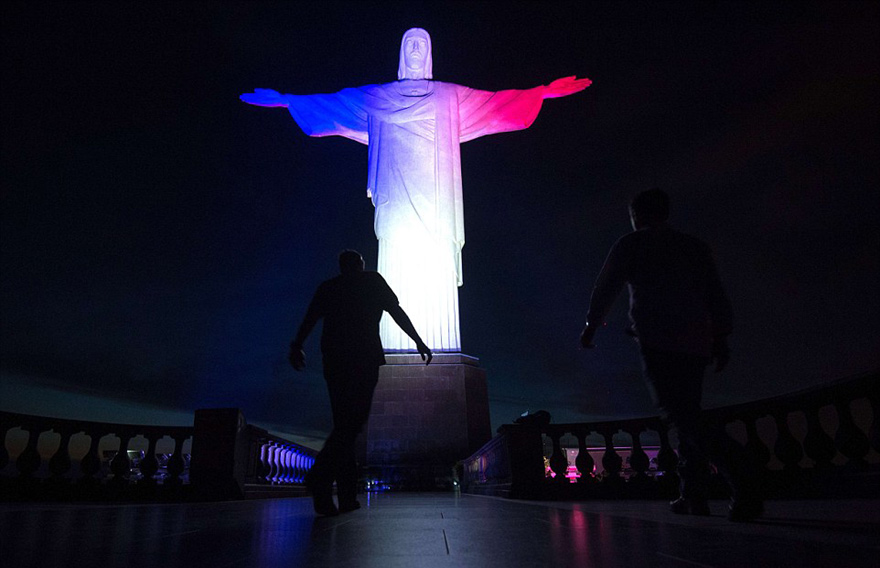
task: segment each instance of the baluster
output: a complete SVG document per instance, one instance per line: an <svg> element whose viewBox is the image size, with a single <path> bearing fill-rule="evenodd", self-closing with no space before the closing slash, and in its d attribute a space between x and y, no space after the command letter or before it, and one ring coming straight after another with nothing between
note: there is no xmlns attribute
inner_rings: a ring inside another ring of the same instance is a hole
<svg viewBox="0 0 880 568"><path fill-rule="evenodd" d="M279 463L279 483L284 484L288 483L289 477L289 460L290 450L287 444L281 442L280 446Z"/></svg>
<svg viewBox="0 0 880 568"><path fill-rule="evenodd" d="M880 393L878 388L874 387L867 397L870 405L872 417L872 423L869 429L869 439L871 444L876 451L880 452Z"/></svg>
<svg viewBox="0 0 880 568"><path fill-rule="evenodd" d="M305 465L305 461L306 455L301 451L303 450L298 448L296 454L296 476L294 480L294 483L300 484L304 482Z"/></svg>
<svg viewBox="0 0 880 568"><path fill-rule="evenodd" d="M291 466L290 462L291 454L291 450L287 444L282 444L281 463L281 470L280 481L282 484L286 484L290 483L291 475Z"/></svg>
<svg viewBox="0 0 880 568"><path fill-rule="evenodd" d="M799 469L799 463L803 456L803 451L800 444L791 432L788 423L789 410L785 409L772 415L776 424L778 435L774 448L774 452L777 457L783 464L783 471L792 472Z"/></svg>
<svg viewBox="0 0 880 568"><path fill-rule="evenodd" d="M131 467L131 462L128 457L128 447L130 440L133 436L132 433L125 429L120 429L117 434L120 439L120 445L116 454L110 464L110 469L113 476L111 482L115 485L122 485L128 480Z"/></svg>
<svg viewBox="0 0 880 568"><path fill-rule="evenodd" d="M765 469L771 457L771 452L763 442L758 434L756 425L758 416L750 415L742 418L745 425L747 436L745 447L747 453L754 461L755 466L762 470Z"/></svg>
<svg viewBox="0 0 880 568"><path fill-rule="evenodd" d="M606 475L605 480L619 481L622 468L623 460L614 447L613 442L613 434L617 431L610 428L602 428L600 434L604 437L605 443L605 451L602 458L602 463Z"/></svg>
<svg viewBox="0 0 880 568"><path fill-rule="evenodd" d="M669 498L673 498L679 494L679 490L678 485L679 481L677 468L678 462L678 456L671 446L669 439L669 431L666 425L663 421L657 419L651 422L652 428L657 432L660 443L660 447L656 456L658 475L654 478L658 485L660 495Z"/></svg>
<svg viewBox="0 0 880 568"><path fill-rule="evenodd" d="M304 485L306 476L311 466L312 461L312 457L302 452L301 457L301 470L299 483ZM485 474L486 464L484 460L481 464L481 472Z"/></svg>
<svg viewBox="0 0 880 568"><path fill-rule="evenodd" d="M293 483L298 484L303 483L304 473L304 455L301 448L297 448L295 451L295 474L293 479Z"/></svg>
<svg viewBox="0 0 880 568"><path fill-rule="evenodd" d="M290 483L294 484L299 483L301 458L300 454L297 448L295 446L291 451L291 470Z"/></svg>
<svg viewBox="0 0 880 568"><path fill-rule="evenodd" d="M297 447L293 451L292 461L293 459L293 471L291 481L293 484L301 483L302 469L302 455Z"/></svg>
<svg viewBox="0 0 880 568"><path fill-rule="evenodd" d="M640 435L644 428L640 426L627 431L632 438L632 447L630 459L630 465L634 472L636 480L644 479L648 477L647 473L650 466L650 459L642 447Z"/></svg>
<svg viewBox="0 0 880 568"><path fill-rule="evenodd" d="M276 484L279 468L277 461L277 457L278 449L276 441L269 441L269 450L268 455L270 468L266 479L271 483Z"/></svg>
<svg viewBox="0 0 880 568"><path fill-rule="evenodd" d="M269 442L264 439L260 441L260 447L259 470L257 473L257 479L264 483L270 483L268 476L271 468L269 462L270 446Z"/></svg>
<svg viewBox="0 0 880 568"><path fill-rule="evenodd" d="M294 446L289 447L288 464L288 473L286 482L289 484L295 483L296 477L296 462L297 452Z"/></svg>
<svg viewBox="0 0 880 568"><path fill-rule="evenodd" d="M839 426L835 438L835 443L840 452L850 460L848 466L859 468L867 466L865 458L870 448L868 437L864 433L853 421L849 398L842 400L838 400L835 404L839 419Z"/></svg>
<svg viewBox="0 0 880 568"><path fill-rule="evenodd" d="M159 433L154 431L143 435L148 439L148 448L143 458L140 463L140 470L143 476L141 483L148 486L156 485L156 480L154 477L160 467L156 455L156 447L158 439L163 436Z"/></svg>
<svg viewBox="0 0 880 568"><path fill-rule="evenodd" d="M568 462L560 443L562 432L553 430L547 434L551 438L552 444L552 455L549 461L551 470L556 474L554 480L557 482L563 482L567 481L565 477L568 465Z"/></svg>
<svg viewBox="0 0 880 568"><path fill-rule="evenodd" d="M16 465L19 475L23 479L30 479L39 468L41 464L41 457L37 449L38 440L43 428L32 425L27 425L24 429L29 435L27 444L25 450L20 454L16 460Z"/></svg>
<svg viewBox="0 0 880 568"><path fill-rule="evenodd" d="M80 462L80 470L83 476L78 482L84 485L94 484L98 482L95 476L101 471L101 463L98 455L101 433L98 427L91 427L84 432L90 437L90 444L88 452L83 457Z"/></svg>
<svg viewBox="0 0 880 568"><path fill-rule="evenodd" d="M2 419L4 418L0 414L0 473L9 464L10 458L6 445L6 438L9 432L14 426L13 422Z"/></svg>
<svg viewBox="0 0 880 568"><path fill-rule="evenodd" d="M311 456L304 453L301 456L301 473L299 483L305 483L305 478L311 466L312 460ZM486 464L483 462L481 462L483 473L485 470Z"/></svg>
<svg viewBox="0 0 880 568"><path fill-rule="evenodd" d="M315 457L313 456L308 456L307 460L306 461L305 474L307 474L313 466L315 462Z"/></svg>
<svg viewBox="0 0 880 568"><path fill-rule="evenodd" d="M69 427L60 427L58 430L61 437L60 443L58 449L49 461L49 469L52 481L58 483L63 482L63 476L71 469L71 461L69 453L69 443L74 431Z"/></svg>
<svg viewBox="0 0 880 568"><path fill-rule="evenodd" d="M662 472L666 476L672 476L677 475L678 457L675 451L673 450L669 441L669 431L665 424L658 421L656 427L660 441L660 448L657 455L657 462L658 470Z"/></svg>
<svg viewBox="0 0 880 568"><path fill-rule="evenodd" d="M187 434L177 434L172 437L175 443L174 451L168 461L166 467L168 476L164 482L165 485L174 486L181 485L183 481L181 477L185 469L185 464L183 456L183 446L188 436Z"/></svg>
<svg viewBox="0 0 880 568"><path fill-rule="evenodd" d="M868 396L868 402L871 406L871 425L868 431L869 433L868 438L871 442L871 446L880 453L880 394L878 394L879 389L875 387Z"/></svg>
<svg viewBox="0 0 880 568"><path fill-rule="evenodd" d="M814 405L805 409L805 413L807 420L807 431L804 441L803 446L807 456L814 460L816 469L820 469L830 467L831 461L836 454L836 450L833 439L827 434L821 424L819 415L820 405Z"/></svg>
<svg viewBox="0 0 880 568"><path fill-rule="evenodd" d="M581 476L578 481L581 483L587 483L595 480L593 472L595 466L595 462L588 450L586 446L586 440L590 432L585 429L578 429L572 432L577 437L578 443L578 453L575 464Z"/></svg>

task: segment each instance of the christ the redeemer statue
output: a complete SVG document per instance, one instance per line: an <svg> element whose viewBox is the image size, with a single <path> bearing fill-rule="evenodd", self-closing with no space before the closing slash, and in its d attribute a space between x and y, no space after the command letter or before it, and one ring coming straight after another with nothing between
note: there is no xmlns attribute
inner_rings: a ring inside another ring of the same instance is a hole
<svg viewBox="0 0 880 568"><path fill-rule="evenodd" d="M459 352L460 348L458 288L462 283L461 249L465 245L460 157L460 144L485 135L529 128L540 111L543 99L567 96L589 87L591 80L566 77L532 89L489 92L432 80L431 38L425 30L416 27L403 34L397 82L344 89L334 94L292 95L262 88L240 96L242 102L265 107L286 107L307 136L340 135L369 146L367 194L375 208L374 230L379 241L378 269L398 296L401 304L432 351ZM380 324L381 340L386 352L416 351L410 339L385 317Z"/></svg>

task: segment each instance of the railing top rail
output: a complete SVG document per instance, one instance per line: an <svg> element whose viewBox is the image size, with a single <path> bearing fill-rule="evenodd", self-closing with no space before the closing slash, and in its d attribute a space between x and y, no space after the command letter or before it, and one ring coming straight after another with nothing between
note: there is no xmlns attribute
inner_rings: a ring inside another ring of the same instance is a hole
<svg viewBox="0 0 880 568"><path fill-rule="evenodd" d="M0 411L0 423L10 427L37 427L44 428L48 431L57 429L70 430L77 432L86 432L92 430L110 430L148 432L155 432L160 431L166 435L177 436L191 435L193 431L193 426L174 426L130 424L80 420L31 415L5 411Z"/></svg>
<svg viewBox="0 0 880 568"><path fill-rule="evenodd" d="M251 436L264 439L289 446L292 446L301 451L305 454L314 456L317 455L318 451L270 433L266 430L253 425L248 424L247 427Z"/></svg>
<svg viewBox="0 0 880 568"><path fill-rule="evenodd" d="M746 414L770 407L788 408L792 409L818 403L831 404L835 396L865 396L880 389L880 371L878 371L819 385L773 397L728 406L706 409L707 414L719 417ZM606 430L610 427L623 430L641 427L659 421L659 417L655 415L642 417L578 423L554 423L543 425L504 424L499 428L499 432L507 428L537 428L545 432L584 430L597 431Z"/></svg>
<svg viewBox="0 0 880 568"><path fill-rule="evenodd" d="M707 409L709 413L720 416L727 416L737 414L745 414L766 408L773 407L784 409L795 409L818 404L832 404L834 399L838 397L855 397L868 396L873 392L875 396L880 388L880 371L875 371L870 373L854 376L780 395L769 398L732 405Z"/></svg>

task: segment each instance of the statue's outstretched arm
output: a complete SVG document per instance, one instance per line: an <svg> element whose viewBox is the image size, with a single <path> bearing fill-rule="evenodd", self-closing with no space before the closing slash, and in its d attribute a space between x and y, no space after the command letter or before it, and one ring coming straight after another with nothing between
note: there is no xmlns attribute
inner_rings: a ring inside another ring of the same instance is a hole
<svg viewBox="0 0 880 568"><path fill-rule="evenodd" d="M277 91L270 89L261 89L257 88L253 93L247 93L240 95L240 100L251 105L266 107L289 107L287 96L282 94Z"/></svg>
<svg viewBox="0 0 880 568"><path fill-rule="evenodd" d="M583 90L590 86L592 82L589 78L585 78L579 79L574 76L570 76L555 80L548 85L543 87L544 90L543 95L543 99L563 97L574 94Z"/></svg>

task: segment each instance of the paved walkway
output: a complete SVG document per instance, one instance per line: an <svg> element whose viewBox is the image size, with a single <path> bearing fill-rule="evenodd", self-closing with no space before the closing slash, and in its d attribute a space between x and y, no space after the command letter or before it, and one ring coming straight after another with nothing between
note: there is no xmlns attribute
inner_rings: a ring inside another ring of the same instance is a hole
<svg viewBox="0 0 880 568"><path fill-rule="evenodd" d="M448 567L501 568L536 567L661 567L832 566L837 567L880 566L880 501L769 502L765 517L757 523L731 524L723 515L725 503L712 502L714 516L705 518L675 516L667 512L663 503L625 501L540 503L451 494L386 494L361 498L365 508L336 518L314 518L308 498L192 504L146 505L74 504L0 504L0 566L7 568L32 567L144 568L251 567L256 568L337 567L416 568Z"/></svg>

